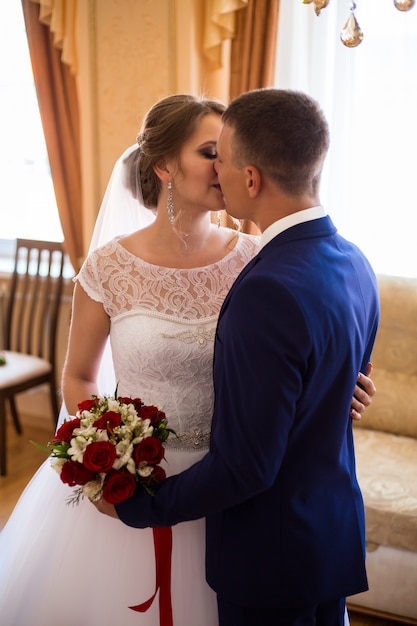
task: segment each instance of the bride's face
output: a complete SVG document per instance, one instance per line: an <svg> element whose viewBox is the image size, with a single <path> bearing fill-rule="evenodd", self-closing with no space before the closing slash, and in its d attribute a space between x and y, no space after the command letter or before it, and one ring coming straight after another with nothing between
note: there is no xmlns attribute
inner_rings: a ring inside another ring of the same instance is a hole
<svg viewBox="0 0 417 626"><path fill-rule="evenodd" d="M207 114L201 118L196 129L189 139L183 144L178 161L169 165L173 173L172 182L172 188L175 206L184 211L194 213L204 211L216 211L224 209L224 202L214 165L217 155L217 141L222 127L221 118L216 114Z"/></svg>

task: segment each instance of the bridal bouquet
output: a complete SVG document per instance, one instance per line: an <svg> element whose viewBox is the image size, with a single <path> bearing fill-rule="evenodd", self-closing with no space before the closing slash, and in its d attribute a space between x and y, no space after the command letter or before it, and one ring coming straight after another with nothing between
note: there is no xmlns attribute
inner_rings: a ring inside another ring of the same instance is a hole
<svg viewBox="0 0 417 626"><path fill-rule="evenodd" d="M63 482L76 488L67 503L78 504L80 499L85 496L94 501L102 498L112 504L120 503L133 495L138 484L151 494L155 486L165 478L165 471L159 464L164 458L164 443L173 431L169 429L165 413L154 406L145 406L139 398L117 397L117 391L114 397L95 396L78 404L78 410L75 417L63 423L47 447L50 453L52 466L59 474Z"/></svg>

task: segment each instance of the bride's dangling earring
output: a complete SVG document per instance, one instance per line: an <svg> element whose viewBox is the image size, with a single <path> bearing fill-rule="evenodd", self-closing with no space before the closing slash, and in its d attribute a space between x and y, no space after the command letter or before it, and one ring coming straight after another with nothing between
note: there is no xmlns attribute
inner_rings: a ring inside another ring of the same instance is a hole
<svg viewBox="0 0 417 626"><path fill-rule="evenodd" d="M221 226L221 212L219 211L217 211L217 227L220 228Z"/></svg>
<svg viewBox="0 0 417 626"><path fill-rule="evenodd" d="M175 220L174 205L172 190L172 183L168 181L168 190L167 207L167 211L170 223L173 224Z"/></svg>

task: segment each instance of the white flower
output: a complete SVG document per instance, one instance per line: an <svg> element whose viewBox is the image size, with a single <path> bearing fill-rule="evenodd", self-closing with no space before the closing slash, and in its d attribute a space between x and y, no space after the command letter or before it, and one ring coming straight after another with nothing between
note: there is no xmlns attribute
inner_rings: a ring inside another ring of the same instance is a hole
<svg viewBox="0 0 417 626"><path fill-rule="evenodd" d="M142 477L146 478L149 477L153 470L153 466L150 466L143 462L143 465L142 462L137 470L137 473Z"/></svg>
<svg viewBox="0 0 417 626"><path fill-rule="evenodd" d="M78 436L70 440L71 445L67 452L67 453L71 458L71 460L76 461L82 463L84 452L87 446L90 442L82 436Z"/></svg>
<svg viewBox="0 0 417 626"><path fill-rule="evenodd" d="M119 401L113 398L108 398L107 401L107 410L116 412L120 413L120 409L121 405L120 405Z"/></svg>
<svg viewBox="0 0 417 626"><path fill-rule="evenodd" d="M127 465L132 459L133 445L130 441L125 440L117 443L116 445L117 457L113 465L114 469L119 469L125 465Z"/></svg>
<svg viewBox="0 0 417 626"><path fill-rule="evenodd" d="M132 429L128 426L127 425L124 425L120 426L117 432L118 438L130 441L132 440L133 433Z"/></svg>
<svg viewBox="0 0 417 626"><path fill-rule="evenodd" d="M73 431L74 436L81 436L87 439L87 438L94 439L96 435L97 431L97 430L93 425L92 423L88 422L88 423L83 425L83 427L77 428Z"/></svg>
<svg viewBox="0 0 417 626"><path fill-rule="evenodd" d="M95 441L108 441L109 439L107 430L103 430L99 429L101 430L96 430L95 437Z"/></svg>
<svg viewBox="0 0 417 626"><path fill-rule="evenodd" d="M137 474L136 473L136 466L134 461L133 458L131 458L127 461L126 465L126 469L133 475Z"/></svg>
<svg viewBox="0 0 417 626"><path fill-rule="evenodd" d="M144 438L151 436L152 436L154 429L151 423L150 419L144 419L139 430L138 435L139 437Z"/></svg>
<svg viewBox="0 0 417 626"><path fill-rule="evenodd" d="M154 431L153 427L149 425L149 426L144 429L142 433L143 438L145 438L149 437L153 435L153 431Z"/></svg>
<svg viewBox="0 0 417 626"><path fill-rule="evenodd" d="M63 466L67 460L68 459L63 458L59 458L52 456L51 459L51 467L59 474L60 474Z"/></svg>
<svg viewBox="0 0 417 626"><path fill-rule="evenodd" d="M92 502L93 501L100 499L102 490L102 486L104 481L104 475L100 475L100 478L96 480L90 481L84 485L83 484L82 490L85 496L89 498Z"/></svg>
<svg viewBox="0 0 417 626"><path fill-rule="evenodd" d="M83 410L79 415L81 423L87 424L92 422L96 418L87 410Z"/></svg>

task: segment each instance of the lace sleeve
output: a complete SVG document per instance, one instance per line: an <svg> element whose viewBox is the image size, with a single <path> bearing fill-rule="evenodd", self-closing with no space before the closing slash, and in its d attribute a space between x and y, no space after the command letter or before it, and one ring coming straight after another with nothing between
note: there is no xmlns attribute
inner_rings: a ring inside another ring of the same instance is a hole
<svg viewBox="0 0 417 626"><path fill-rule="evenodd" d="M78 274L73 279L74 283L78 282L90 298L100 303L104 304L104 299L103 286L98 275L98 255L97 251L95 251L89 255L84 262Z"/></svg>

